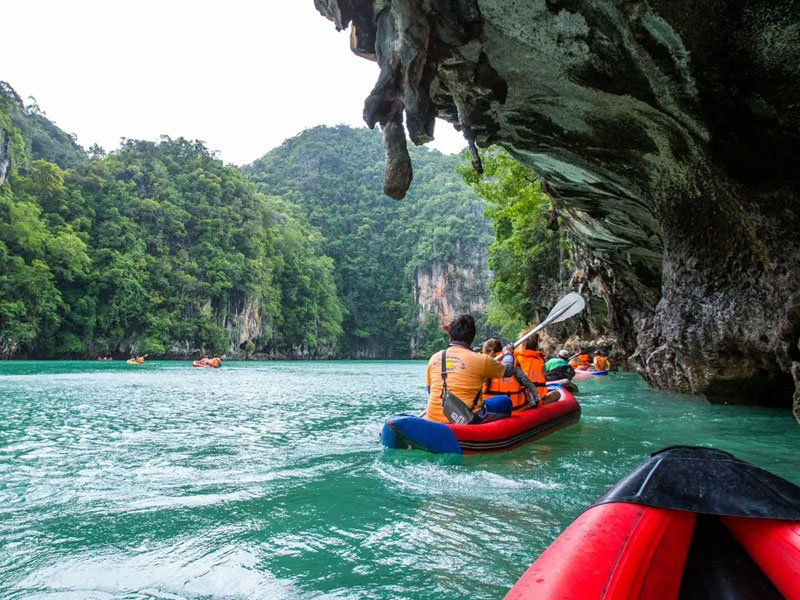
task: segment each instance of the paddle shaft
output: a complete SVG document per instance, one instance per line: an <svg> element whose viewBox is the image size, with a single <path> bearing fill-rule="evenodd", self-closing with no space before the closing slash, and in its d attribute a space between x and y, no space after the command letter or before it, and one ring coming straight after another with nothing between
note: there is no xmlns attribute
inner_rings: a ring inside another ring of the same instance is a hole
<svg viewBox="0 0 800 600"><path fill-rule="evenodd" d="M556 306L543 322L529 332L513 344L515 348L522 344L529 338L551 323L556 321L575 307L576 303L568 303L561 307ZM583 303L581 299L580 304L580 308L574 313L566 317L573 316L583 309ZM569 297L571 295L567 295L559 304Z"/></svg>

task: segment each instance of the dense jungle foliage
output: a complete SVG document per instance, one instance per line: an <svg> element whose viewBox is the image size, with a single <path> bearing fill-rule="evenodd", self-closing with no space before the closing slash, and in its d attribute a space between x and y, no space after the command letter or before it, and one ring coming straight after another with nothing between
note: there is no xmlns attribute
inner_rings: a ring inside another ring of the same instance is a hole
<svg viewBox="0 0 800 600"><path fill-rule="evenodd" d="M226 166L199 142L163 138L159 143L125 140L119 149L107 155L99 147L85 153L34 104L25 106L9 86L0 85L0 130L9 143L12 170L0 190L0 357L71 357L135 353L157 356L189 356L202 352L251 356L390 357L427 356L445 341L435 310L480 312L485 305L489 275L484 265L491 232L480 200L453 170L460 159L414 147L415 184L408 199L398 203L382 195L383 145L377 131L319 127L295 137L243 170L256 186L234 167Z"/></svg>
<svg viewBox="0 0 800 600"><path fill-rule="evenodd" d="M14 95L4 94L0 106L4 126L13 142L11 175L0 190L0 353L6 356L82 356L107 353L146 353L152 356L189 355L199 352L334 353L341 334L342 306L333 283L331 260L320 252L317 237L296 207L258 193L237 169L223 165L200 142L164 139L158 143L125 140L119 150L107 156L97 151L66 170L42 157L36 148L51 146L28 143L26 131L15 126L14 111L29 114ZM67 154L53 153L54 160Z"/></svg>
<svg viewBox="0 0 800 600"><path fill-rule="evenodd" d="M380 132L341 126L310 128L243 169L263 193L278 195L302 208L310 223L321 232L323 252L333 259L335 284L345 307L343 353L349 356L408 357L410 347L414 356L429 356L447 340L435 315L446 305L453 312L472 311L482 328L489 275L485 267L486 253L492 235L479 198L466 186L454 169L462 159L423 148L410 148L415 180L406 198L398 202L382 194L384 170L384 148ZM440 272L446 285L441 297L421 298L419 292Z"/></svg>
<svg viewBox="0 0 800 600"><path fill-rule="evenodd" d="M513 339L521 330L543 318L567 287L572 270L568 261L569 244L565 236L561 233L548 196L542 192L540 181L535 173L512 157L503 148L494 147L480 151L484 174L475 173L465 153L457 170L465 180L485 201L485 213L492 223L494 238L488 252L488 265L493 274L488 313L488 325L497 329L507 339Z"/></svg>

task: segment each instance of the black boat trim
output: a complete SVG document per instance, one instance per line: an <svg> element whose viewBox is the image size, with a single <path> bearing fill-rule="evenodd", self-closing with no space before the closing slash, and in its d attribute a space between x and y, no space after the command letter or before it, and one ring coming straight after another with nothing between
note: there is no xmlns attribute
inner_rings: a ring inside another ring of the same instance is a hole
<svg viewBox="0 0 800 600"><path fill-rule="evenodd" d="M462 450L475 451L496 451L508 449L529 442L544 436L558 429L562 428L579 421L581 413L580 405L575 410L543 423L537 426L514 435L503 439L487 441L479 440L457 440Z"/></svg>
<svg viewBox="0 0 800 600"><path fill-rule="evenodd" d="M765 470L740 460L728 453L711 448L691 446L672 446L655 453L601 496L593 505L622 502L698 513L702 514L800 521L800 487Z"/></svg>

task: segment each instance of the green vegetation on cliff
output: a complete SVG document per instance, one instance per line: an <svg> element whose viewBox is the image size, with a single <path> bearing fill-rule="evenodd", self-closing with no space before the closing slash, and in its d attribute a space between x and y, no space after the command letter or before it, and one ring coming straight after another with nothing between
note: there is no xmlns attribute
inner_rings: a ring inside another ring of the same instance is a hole
<svg viewBox="0 0 800 600"><path fill-rule="evenodd" d="M457 169L464 179L486 202L486 215L491 221L495 236L488 252L488 264L493 273L488 315L489 325L499 328L502 335L510 339L528 324L536 321L549 311L559 294L559 285L565 274L565 252L568 248L566 239L558 233L548 196L543 193L535 173L512 157L503 148L493 147L480 153L485 173L478 175L464 157L464 162Z"/></svg>
<svg viewBox="0 0 800 600"><path fill-rule="evenodd" d="M83 158L77 167L66 170L43 158L15 122L7 104L0 106L0 119L8 137L14 141L12 164L17 164L0 190L0 356L84 356L96 353L132 351L154 355L186 355L195 352L258 351L270 354L334 354L341 334L342 309L333 283L331 260L320 253L318 239L296 207L279 199L262 195L234 168L225 166L198 142L164 139L159 143L126 141L118 151L102 158ZM66 155L55 151L49 157Z"/></svg>
<svg viewBox="0 0 800 600"><path fill-rule="evenodd" d="M414 169L414 184L406 199L397 202L382 194L385 149L378 131L343 127L319 127L305 131L242 170L265 193L279 195L301 207L309 222L321 232L323 252L333 259L336 285L345 307L343 353L349 356L409 357L409 348L414 355L426 356L443 345L445 338L434 312L475 311L480 319L487 292L488 276L485 266L485 253L491 238L481 201L454 172L461 159L423 148L410 148Z"/></svg>
<svg viewBox="0 0 800 600"><path fill-rule="evenodd" d="M11 169L0 191L0 357L61 357L134 352L160 356L186 356L200 351L262 356L422 357L441 347L444 337L436 312L483 311L487 293L486 249L491 237L481 201L454 172L460 159L414 148L415 191L400 204L380 194L385 157L380 134L366 130L320 127L301 133L244 170L256 186L234 167L225 166L199 142L165 138L159 143L128 140L108 156L97 148L87 154L36 107L27 107L5 83L0 91L0 129L11 153Z"/></svg>

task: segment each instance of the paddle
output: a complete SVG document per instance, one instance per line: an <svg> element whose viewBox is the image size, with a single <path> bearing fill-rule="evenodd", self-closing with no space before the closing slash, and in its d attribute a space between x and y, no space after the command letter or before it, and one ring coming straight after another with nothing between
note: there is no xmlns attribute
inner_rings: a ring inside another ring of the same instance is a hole
<svg viewBox="0 0 800 600"><path fill-rule="evenodd" d="M575 292L572 292L563 297L553 308L545 319L536 327L514 343L513 346L516 347L522 344L530 337L548 325L563 321L576 315L582 311L585 306L585 302L581 295Z"/></svg>
<svg viewBox="0 0 800 600"><path fill-rule="evenodd" d="M594 353L599 349L595 346L589 346L581 351L580 353L577 353L571 356L568 360L575 358L581 354L590 354Z"/></svg>

